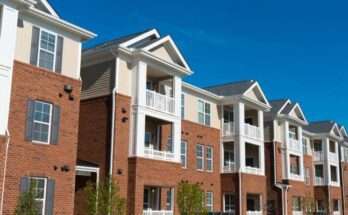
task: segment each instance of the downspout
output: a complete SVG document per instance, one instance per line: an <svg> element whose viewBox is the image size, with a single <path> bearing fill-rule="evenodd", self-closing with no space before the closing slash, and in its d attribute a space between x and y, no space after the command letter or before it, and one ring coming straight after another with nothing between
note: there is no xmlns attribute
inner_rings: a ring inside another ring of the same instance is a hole
<svg viewBox="0 0 348 215"><path fill-rule="evenodd" d="M8 129L6 129L6 140L5 142L6 146L5 157L4 166L3 177L2 192L1 196L0 211L0 215L4 214L3 213L3 204L4 198L5 184L7 168L8 151L9 147L10 139L10 133Z"/></svg>
<svg viewBox="0 0 348 215"><path fill-rule="evenodd" d="M240 213L238 214L242 214L242 185L241 178L242 180L241 173L241 168L239 168L239 209Z"/></svg>
<svg viewBox="0 0 348 215"><path fill-rule="evenodd" d="M341 176L342 192L342 199L343 211L343 215L347 214L346 213L346 204L345 200L346 202L345 188L344 177L343 173L344 169L343 164L344 162L341 161L341 170L340 172Z"/></svg>
<svg viewBox="0 0 348 215"><path fill-rule="evenodd" d="M116 112L115 114L116 108L116 95L118 86L117 82L118 64L118 56L116 52L112 49L110 50L113 56L116 57L115 68L115 74L114 87L112 93L112 114L111 135L110 154L110 168L109 172L110 178L113 174L113 165L114 155L115 133L115 124Z"/></svg>

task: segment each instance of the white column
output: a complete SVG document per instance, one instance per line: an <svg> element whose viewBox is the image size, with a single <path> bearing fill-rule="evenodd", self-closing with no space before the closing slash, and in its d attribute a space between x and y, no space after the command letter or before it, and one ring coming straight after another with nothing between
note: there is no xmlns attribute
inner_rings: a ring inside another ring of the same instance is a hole
<svg viewBox="0 0 348 215"><path fill-rule="evenodd" d="M237 170L243 171L245 166L245 142L243 137L244 133L244 129L245 111L245 107L243 103L236 103L238 104L234 104L234 112L235 132L235 140L234 144L235 158L236 166Z"/></svg>
<svg viewBox="0 0 348 215"><path fill-rule="evenodd" d="M302 143L303 145L302 140L302 127L298 127L298 138L300 143L301 149L302 154L303 152L303 148Z"/></svg>
<svg viewBox="0 0 348 215"><path fill-rule="evenodd" d="M259 163L260 161L260 166L262 173L262 175L265 175L265 157L264 148L264 144L263 144L259 146L259 156L260 160Z"/></svg>
<svg viewBox="0 0 348 215"><path fill-rule="evenodd" d="M182 82L180 77L175 76L174 78L173 76L173 86L175 109L174 107L175 112L175 116L182 118L181 117L181 102L182 86Z"/></svg>
<svg viewBox="0 0 348 215"><path fill-rule="evenodd" d="M285 147L289 147L289 125L288 121L284 121L283 124L283 133L284 137L283 139L284 141L283 146ZM285 174L285 178L289 179L290 177L290 156L288 152L288 150L287 149L284 153L285 162L284 160L285 167L285 171L283 171Z"/></svg>
<svg viewBox="0 0 348 215"><path fill-rule="evenodd" d="M224 144L221 140L220 147L220 160L221 158L220 163L220 167L221 165L220 171L223 172L224 164Z"/></svg>
<svg viewBox="0 0 348 215"><path fill-rule="evenodd" d="M263 111L259 110L258 113L258 126L261 132L261 140L264 141L264 115Z"/></svg>
<svg viewBox="0 0 348 215"><path fill-rule="evenodd" d="M289 147L289 125L288 121L284 121L284 143L285 141L284 145L285 147Z"/></svg>
<svg viewBox="0 0 348 215"><path fill-rule="evenodd" d="M133 132L134 130L133 136L134 134L133 140L135 155L136 156L140 156L140 157L144 155L145 137L145 114L140 112L138 112L134 114L134 127Z"/></svg>
<svg viewBox="0 0 348 215"><path fill-rule="evenodd" d="M324 138L323 141L324 147L323 145L324 161L324 176L326 179L326 183L329 184L330 184L331 180L331 174L329 158L329 140L328 138Z"/></svg>
<svg viewBox="0 0 348 215"><path fill-rule="evenodd" d="M12 80L13 66L15 51L16 39L18 12L17 10L7 5L2 5L2 11L0 21L0 69L0 111L0 135L4 135L6 130L8 126L9 110L10 106L10 100Z"/></svg>
<svg viewBox="0 0 348 215"><path fill-rule="evenodd" d="M145 62L139 61L137 64L137 85L136 104L143 106L146 106L146 90L147 72L147 65Z"/></svg>
<svg viewBox="0 0 348 215"><path fill-rule="evenodd" d="M174 159L176 162L180 162L181 144L181 120L177 121L172 124L172 138L174 149Z"/></svg>

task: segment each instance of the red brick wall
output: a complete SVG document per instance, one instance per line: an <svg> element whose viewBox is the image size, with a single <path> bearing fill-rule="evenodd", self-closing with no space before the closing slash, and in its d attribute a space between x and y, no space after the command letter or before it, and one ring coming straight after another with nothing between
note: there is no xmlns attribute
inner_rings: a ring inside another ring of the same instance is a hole
<svg viewBox="0 0 348 215"><path fill-rule="evenodd" d="M5 155L6 147L5 143L6 141L6 137L4 136L0 136L0 201L1 201L3 180L4 167Z"/></svg>
<svg viewBox="0 0 348 215"><path fill-rule="evenodd" d="M9 128L11 135L6 183L4 203L4 214L12 214L16 205L19 196L20 180L21 176L37 176L46 177L49 179L55 179L55 187L54 210L54 214L72 214L73 210L75 177L75 170L77 145L78 122L80 98L80 81L76 80L42 69L16 61L14 67L9 120ZM49 145L35 144L29 141L24 141L25 131L25 123L28 99L36 99L45 101L61 107L59 135L59 141L58 145ZM64 84L69 84L73 86L74 90L72 94L76 98L72 101L68 99L68 95L64 91ZM60 167L67 164L71 167L70 172L61 172ZM58 169L54 170L55 165Z"/></svg>
<svg viewBox="0 0 348 215"><path fill-rule="evenodd" d="M345 204L346 210L348 207L348 163L344 162L341 162L341 173L343 177L343 179L341 183L342 184L344 185L344 192L342 197L346 198L344 199L343 200ZM342 203L342 207L343 209L343 205Z"/></svg>

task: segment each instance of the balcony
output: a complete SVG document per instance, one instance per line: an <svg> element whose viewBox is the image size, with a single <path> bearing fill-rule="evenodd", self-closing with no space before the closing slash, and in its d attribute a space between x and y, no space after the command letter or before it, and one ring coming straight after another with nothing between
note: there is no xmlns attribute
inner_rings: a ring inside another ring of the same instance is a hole
<svg viewBox="0 0 348 215"><path fill-rule="evenodd" d="M318 186L323 185L324 185L324 178L320 177L315 177L314 185Z"/></svg>
<svg viewBox="0 0 348 215"><path fill-rule="evenodd" d="M303 215L303 212L301 211L294 211L293 210L292 215Z"/></svg>
<svg viewBox="0 0 348 215"><path fill-rule="evenodd" d="M247 211L247 215L262 215L262 211Z"/></svg>
<svg viewBox="0 0 348 215"><path fill-rule="evenodd" d="M244 124L244 135L250 138L257 139L257 140L261 140L261 129L255 126L245 123Z"/></svg>
<svg viewBox="0 0 348 215"><path fill-rule="evenodd" d="M338 157L336 153L330 152L329 155L329 161L332 162L338 162Z"/></svg>
<svg viewBox="0 0 348 215"><path fill-rule="evenodd" d="M148 157L161 160L170 160L170 161L174 160L174 154L172 153L167 151L163 151L155 150L151 148L147 147L145 147L144 152L144 156L147 157Z"/></svg>
<svg viewBox="0 0 348 215"><path fill-rule="evenodd" d="M302 181L303 179L303 177L301 175L290 173L290 179L293 180Z"/></svg>
<svg viewBox="0 0 348 215"><path fill-rule="evenodd" d="M146 106L150 108L155 110L160 111L167 113L174 114L175 110L175 102L174 98L168 97L170 96L163 95L154 91L146 90Z"/></svg>
<svg viewBox="0 0 348 215"><path fill-rule="evenodd" d="M235 126L234 122L227 122L229 123L224 123L223 128L223 136L230 136L235 134Z"/></svg>
<svg viewBox="0 0 348 215"><path fill-rule="evenodd" d="M333 215L340 215L340 211L333 211Z"/></svg>
<svg viewBox="0 0 348 215"><path fill-rule="evenodd" d="M322 151L314 151L314 161L323 161L324 159L324 155Z"/></svg>
<svg viewBox="0 0 348 215"><path fill-rule="evenodd" d="M257 167L245 166L245 173L255 174L258 175L262 175L262 171L261 169Z"/></svg>
<svg viewBox="0 0 348 215"><path fill-rule="evenodd" d="M223 167L223 173L231 173L236 171L236 167L234 163L233 164L227 165Z"/></svg>
<svg viewBox="0 0 348 215"><path fill-rule="evenodd" d="M289 148L294 151L298 152L302 152L302 148L301 141L291 138L289 138Z"/></svg>
<svg viewBox="0 0 348 215"><path fill-rule="evenodd" d="M143 215L174 215L174 212L172 211L160 210L162 211L149 210L145 210L147 211L143 211Z"/></svg>

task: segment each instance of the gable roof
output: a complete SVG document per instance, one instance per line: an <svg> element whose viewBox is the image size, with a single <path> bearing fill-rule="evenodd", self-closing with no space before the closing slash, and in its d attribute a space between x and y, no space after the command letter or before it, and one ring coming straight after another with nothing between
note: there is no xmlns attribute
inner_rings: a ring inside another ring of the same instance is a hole
<svg viewBox="0 0 348 215"><path fill-rule="evenodd" d="M276 100L273 100L269 101L270 105L272 106L271 110L267 113L264 113L267 115L274 116L280 113L281 111L290 100L288 99L280 99Z"/></svg>
<svg viewBox="0 0 348 215"><path fill-rule="evenodd" d="M322 121L312 122L308 124L308 125L304 127L304 131L305 130L311 133L331 133L335 126L337 126L335 122L327 120L328 121Z"/></svg>
<svg viewBox="0 0 348 215"><path fill-rule="evenodd" d="M252 80L244 80L246 81L235 82L219 85L208 87L202 88L217 95L222 96L235 96L242 95L248 91L256 82Z"/></svg>
<svg viewBox="0 0 348 215"><path fill-rule="evenodd" d="M35 7L36 8L49 14L58 18L60 18L56 11L54 9L49 3L47 0L37 0L36 4L34 5Z"/></svg>

